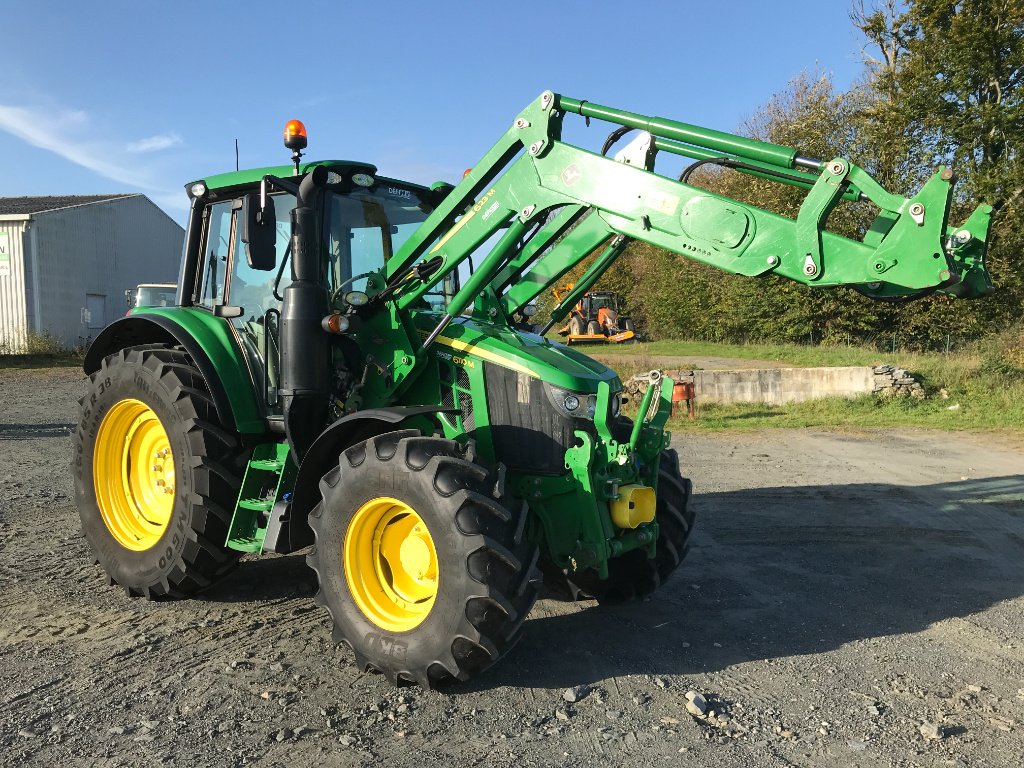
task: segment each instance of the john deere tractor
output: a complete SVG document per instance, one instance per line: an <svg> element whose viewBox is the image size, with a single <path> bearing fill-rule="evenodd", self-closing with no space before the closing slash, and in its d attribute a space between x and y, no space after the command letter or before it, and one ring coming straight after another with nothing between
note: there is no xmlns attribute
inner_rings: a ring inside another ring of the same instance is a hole
<svg viewBox="0 0 1024 768"><path fill-rule="evenodd" d="M320 580L316 602L330 611L336 639L352 647L357 665L424 686L470 678L493 664L517 642L542 582L604 602L648 594L670 577L685 555L693 525L689 481L683 478L665 426L671 406L672 381L654 381L631 420L620 413L622 384L610 368L511 321L596 250L600 253L545 320L544 332L563 319L634 238L753 279L774 273L811 286L849 285L874 299L902 301L938 293L971 298L992 290L984 264L990 208L981 205L962 226L949 226L954 176L942 167L911 199L887 192L863 170L842 158L818 161L784 147L545 92L515 117L499 141L458 185L423 186L382 176L365 161L302 161L306 130L295 120L285 130L292 164L210 176L186 185L191 210L174 306L138 308L100 333L84 360L89 379L74 440L75 495L87 539L110 580L132 595L166 599L193 596L229 574L242 553L309 551L306 559ZM778 216L656 172L658 153L679 155L804 189L807 196L795 220ZM563 119L578 118L615 124L614 139L631 128L638 136L612 158L561 141ZM825 229L832 208L857 199L871 201L879 213L862 241L847 239Z"/></svg>

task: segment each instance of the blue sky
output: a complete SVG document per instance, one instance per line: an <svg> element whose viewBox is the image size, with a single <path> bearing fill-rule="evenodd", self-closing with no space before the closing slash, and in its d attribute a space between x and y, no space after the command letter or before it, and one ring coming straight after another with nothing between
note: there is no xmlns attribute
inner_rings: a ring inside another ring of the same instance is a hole
<svg viewBox="0 0 1024 768"><path fill-rule="evenodd" d="M861 40L849 21L847 0L676 2L462 2L261 2L105 2L101 4L37 0L5 6L0 79L0 196L144 191L180 223L185 221L185 182L234 168L234 139L239 139L241 167L288 163L280 136L288 118L302 118L310 132L309 158L362 159L376 164L382 174L421 183L455 180L489 148L524 105L546 88L611 106L731 131L801 70L831 71L838 88L845 88L860 74ZM596 127L571 135L600 145L608 130Z"/></svg>

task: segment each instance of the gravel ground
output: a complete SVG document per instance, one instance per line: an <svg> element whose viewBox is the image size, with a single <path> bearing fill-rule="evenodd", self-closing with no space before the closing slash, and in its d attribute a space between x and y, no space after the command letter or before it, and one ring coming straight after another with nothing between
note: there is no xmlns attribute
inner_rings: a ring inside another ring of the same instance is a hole
<svg viewBox="0 0 1024 768"><path fill-rule="evenodd" d="M648 602L612 609L545 599L538 603L521 644L479 681L438 691L390 687L382 677L355 671L349 650L330 644L327 614L311 604L314 583L301 555L246 559L227 581L197 600L155 603L130 598L106 584L79 534L68 468L70 431L83 381L75 369L0 371L0 765L34 766L431 765L1018 766L1024 753L1024 448L982 436L925 432L844 434L803 431L696 435L677 441L684 469L695 479L699 525L691 555L677 575Z"/></svg>

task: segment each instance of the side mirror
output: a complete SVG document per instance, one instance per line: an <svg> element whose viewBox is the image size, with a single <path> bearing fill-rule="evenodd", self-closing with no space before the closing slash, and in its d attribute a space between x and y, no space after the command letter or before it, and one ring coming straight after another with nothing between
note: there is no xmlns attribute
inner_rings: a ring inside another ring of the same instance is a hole
<svg viewBox="0 0 1024 768"><path fill-rule="evenodd" d="M261 193L253 192L246 195L243 200L243 225L242 240L245 245L246 258L249 267L255 270L268 271L274 269L276 262L276 241L277 237L276 218L273 197L265 196L263 205L261 205Z"/></svg>
<svg viewBox="0 0 1024 768"><path fill-rule="evenodd" d="M232 319L242 316L244 313L244 308L240 306L226 305L219 304L214 306L213 311L214 316L219 318Z"/></svg>

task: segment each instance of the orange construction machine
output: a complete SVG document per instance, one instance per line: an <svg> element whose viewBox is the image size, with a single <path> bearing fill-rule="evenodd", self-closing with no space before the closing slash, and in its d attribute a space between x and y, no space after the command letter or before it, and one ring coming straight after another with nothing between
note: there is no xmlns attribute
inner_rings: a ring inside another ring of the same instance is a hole
<svg viewBox="0 0 1024 768"><path fill-rule="evenodd" d="M632 319L621 317L619 296L612 292L587 292L579 301L568 316L566 325L559 330L559 334L565 337L568 344L595 342L618 343L636 340ZM570 284L553 290L556 300L561 301L572 289L574 285Z"/></svg>

